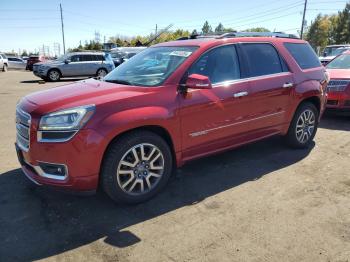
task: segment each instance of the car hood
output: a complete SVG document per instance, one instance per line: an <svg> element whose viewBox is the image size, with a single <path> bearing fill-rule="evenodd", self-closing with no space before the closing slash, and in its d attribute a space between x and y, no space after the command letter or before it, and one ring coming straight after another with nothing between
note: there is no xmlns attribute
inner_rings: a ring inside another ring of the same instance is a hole
<svg viewBox="0 0 350 262"><path fill-rule="evenodd" d="M100 81L93 79L89 79L42 91L36 92L26 96L21 103L25 104L23 109L29 113L34 112L40 114L56 111L62 109L78 106L95 104L96 106L100 104L133 98L134 97L143 95L147 93L152 93L152 88L147 88L135 86L130 86L111 83Z"/></svg>
<svg viewBox="0 0 350 262"><path fill-rule="evenodd" d="M350 79L350 69L327 69L328 73L329 71L330 79Z"/></svg>

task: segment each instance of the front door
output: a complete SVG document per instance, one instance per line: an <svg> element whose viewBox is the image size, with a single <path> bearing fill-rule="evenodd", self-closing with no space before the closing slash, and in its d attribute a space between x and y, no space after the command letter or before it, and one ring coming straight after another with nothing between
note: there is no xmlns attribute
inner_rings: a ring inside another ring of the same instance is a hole
<svg viewBox="0 0 350 262"><path fill-rule="evenodd" d="M179 94L180 104L180 111L182 134L182 139L183 157L185 160L197 156L222 148L232 145L235 138L246 131L250 124L245 121L250 114L252 107L249 96L250 88L249 81L242 81L238 57L235 45L225 45L211 50L204 54L188 71L189 75L194 73L208 76L212 83L213 88L206 90L191 90L190 88L186 94Z"/></svg>

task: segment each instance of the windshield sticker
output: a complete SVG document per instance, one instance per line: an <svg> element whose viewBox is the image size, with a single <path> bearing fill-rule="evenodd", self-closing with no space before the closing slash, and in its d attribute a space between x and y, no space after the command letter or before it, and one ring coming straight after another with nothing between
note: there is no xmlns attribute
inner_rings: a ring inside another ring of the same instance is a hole
<svg viewBox="0 0 350 262"><path fill-rule="evenodd" d="M187 57L189 56L193 53L189 51L174 51L172 52L168 55L173 56Z"/></svg>

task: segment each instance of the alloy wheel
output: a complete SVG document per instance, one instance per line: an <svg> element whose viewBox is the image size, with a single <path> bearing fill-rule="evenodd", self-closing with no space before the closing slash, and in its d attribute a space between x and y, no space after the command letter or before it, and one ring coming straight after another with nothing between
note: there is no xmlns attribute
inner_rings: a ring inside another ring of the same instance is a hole
<svg viewBox="0 0 350 262"><path fill-rule="evenodd" d="M147 143L143 143L135 146L130 149L124 154L119 163L117 170L117 178L118 186L125 192L130 195L142 195L152 190L158 183L161 179L164 172L164 157L161 151L154 145Z"/></svg>
<svg viewBox="0 0 350 262"><path fill-rule="evenodd" d="M58 80L60 76L59 74L60 73L55 70L54 70L50 72L49 77L52 81L54 81Z"/></svg>
<svg viewBox="0 0 350 262"><path fill-rule="evenodd" d="M316 118L314 112L311 110L307 109L301 113L297 121L296 128L296 137L299 142L304 144L305 143L311 138L315 129Z"/></svg>

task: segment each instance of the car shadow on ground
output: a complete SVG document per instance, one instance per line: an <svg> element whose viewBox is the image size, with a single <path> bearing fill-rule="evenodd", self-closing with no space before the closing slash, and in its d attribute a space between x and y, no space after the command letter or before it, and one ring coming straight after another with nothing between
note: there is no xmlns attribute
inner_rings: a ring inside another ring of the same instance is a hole
<svg viewBox="0 0 350 262"><path fill-rule="evenodd" d="M326 111L321 120L319 127L322 128L326 129L335 130L350 131L350 110L349 112L331 111Z"/></svg>
<svg viewBox="0 0 350 262"><path fill-rule="evenodd" d="M292 150L282 144L280 137L275 137L253 144L249 145L224 153L191 162L176 172L165 190L153 199L145 203L132 206L123 206L115 204L104 194L100 192L93 196L85 197L69 195L42 187L30 187L26 186L27 181L18 168L0 175L0 205L1 209L0 224L1 239L0 252L0 261L26 261L46 258L70 250L77 248L103 238L104 242L116 247L123 248L143 240L126 229L132 225L140 223L185 206L194 205L211 196L243 184L247 182L256 180L272 172L294 164L307 156L314 146L304 150Z"/></svg>

